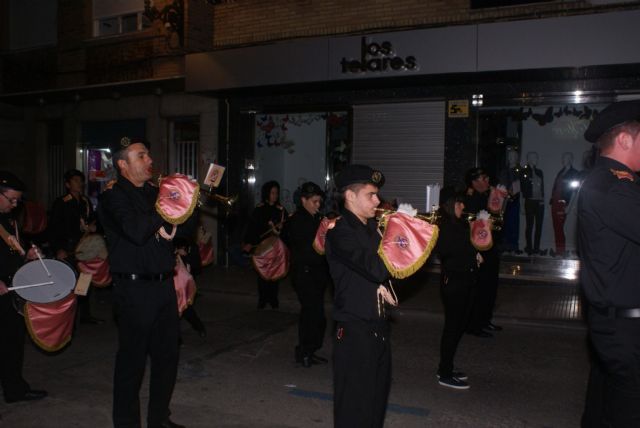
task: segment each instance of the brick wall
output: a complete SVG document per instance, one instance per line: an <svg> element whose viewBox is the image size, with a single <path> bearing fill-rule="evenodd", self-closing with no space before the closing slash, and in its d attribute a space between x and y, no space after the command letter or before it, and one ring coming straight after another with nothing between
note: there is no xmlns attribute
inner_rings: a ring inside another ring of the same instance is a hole
<svg viewBox="0 0 640 428"><path fill-rule="evenodd" d="M293 38L384 31L507 20L538 18L628 8L638 8L638 5L614 5L594 7L584 0L560 0L551 2L518 6L470 10L469 0L280 0L228 0L214 7L214 27L213 44L215 48L221 48Z"/></svg>
<svg viewBox="0 0 640 428"><path fill-rule="evenodd" d="M212 47L211 43L213 36L214 21L213 20L213 7L204 0L190 0L185 3L185 27L184 46L188 53L199 52L211 50Z"/></svg>

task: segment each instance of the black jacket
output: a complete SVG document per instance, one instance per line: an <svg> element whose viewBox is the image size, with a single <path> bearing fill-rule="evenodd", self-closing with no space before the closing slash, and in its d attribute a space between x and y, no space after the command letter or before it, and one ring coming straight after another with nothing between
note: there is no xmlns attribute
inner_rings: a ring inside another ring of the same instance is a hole
<svg viewBox="0 0 640 428"><path fill-rule="evenodd" d="M578 196L578 248L582 266L580 273L580 284L589 303L602 308L613 306L620 308L640 308L640 289L637 282L640 277L640 178L626 166L610 158L601 157L583 183Z"/></svg>
<svg viewBox="0 0 640 428"><path fill-rule="evenodd" d="M544 179L542 170L528 164L523 167L522 172L520 177L521 183L521 190L522 194L525 199L531 199L533 195L533 174L539 177L541 181L541 199L544 199Z"/></svg>
<svg viewBox="0 0 640 428"><path fill-rule="evenodd" d="M325 257L317 253L313 247L313 242L321 220L321 215L312 216L307 210L301 207L291 216L287 220L282 234L282 238L289 248L291 252L291 264L294 269L305 266L318 267L324 268L326 265Z"/></svg>
<svg viewBox="0 0 640 428"><path fill-rule="evenodd" d="M348 210L344 210L341 217L336 223L335 227L327 232L325 249L330 271L335 287L335 294L333 310L333 318L338 321L347 321L360 320L371 321L380 319L378 312L377 290L380 284L384 283L389 277L389 272L377 252L381 238L376 229L377 224L375 219L369 219L365 226L355 215Z"/></svg>
<svg viewBox="0 0 640 428"><path fill-rule="evenodd" d="M93 208L87 196L81 195L79 199L75 199L70 193L55 200L52 207L49 223L49 239L52 250L55 252L60 249L72 253L85 232L81 228L81 218L87 225L94 220L94 215Z"/></svg>
<svg viewBox="0 0 640 428"><path fill-rule="evenodd" d="M11 279L20 266L24 263L24 257L20 255L17 251L12 250L3 239L0 239L0 279L5 283L7 287L11 287ZM0 223L6 230L10 234L15 236L16 234L14 225L15 223L11 215L12 214L0 214Z"/></svg>
<svg viewBox="0 0 640 428"><path fill-rule="evenodd" d="M98 206L98 215L105 232L109 251L109 260L111 273L155 274L167 273L173 270L175 265L175 259L173 243L155 235L163 224L167 233L171 232L172 226L164 221L156 211L155 204L159 188L154 187L147 183L143 187L137 188L128 180L120 176L117 182L112 189L104 192L101 196ZM184 226L179 226L178 231L180 236L184 236Z"/></svg>
<svg viewBox="0 0 640 428"><path fill-rule="evenodd" d="M470 236L470 230L467 220L456 220L447 218L441 221L439 235L435 250L439 255L443 272L449 274L453 272L473 272L477 270L477 263L476 256L478 252L471 243Z"/></svg>
<svg viewBox="0 0 640 428"><path fill-rule="evenodd" d="M271 222L275 225L281 224L288 216L286 209L279 205L271 205L263 203L260 203L251 214L243 241L245 243L256 245L269 236L270 236L269 231L271 228L269 222Z"/></svg>

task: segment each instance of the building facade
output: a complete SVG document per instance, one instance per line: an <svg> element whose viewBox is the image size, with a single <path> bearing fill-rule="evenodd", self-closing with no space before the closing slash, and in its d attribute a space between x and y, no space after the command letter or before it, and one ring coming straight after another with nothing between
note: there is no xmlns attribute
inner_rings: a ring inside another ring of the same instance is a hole
<svg viewBox="0 0 640 428"><path fill-rule="evenodd" d="M220 253L229 254L239 245L245 217L255 203L261 182L275 178L282 182L284 204L292 208L295 189L301 181L312 180L332 191L332 175L348 162L368 163L385 171L389 180L383 197L426 209L426 184L461 185L465 169L479 164L488 168L497 184L512 160L522 168L534 154L545 178L544 198L543 248L557 251L551 208L557 175L570 157L576 170L587 170L591 148L580 136L594 114L610 101L640 97L640 57L633 43L639 39L640 6L635 2L603 0L583 1L350 1L230 1L180 0L166 1L36 0L37 15L17 0L3 3L6 26L2 38L0 115L3 125L0 147L15 157L0 162L26 178L34 197L50 201L56 194L52 183L61 170L75 165L100 181L109 165L102 161L106 141L124 133L143 133L151 142L158 170L186 172L200 177L210 161L228 166L222 193L241 195L233 214L217 222ZM46 24L38 35L15 23L36 20ZM524 242L524 211L519 211L519 248ZM568 231L567 247L574 245Z"/></svg>

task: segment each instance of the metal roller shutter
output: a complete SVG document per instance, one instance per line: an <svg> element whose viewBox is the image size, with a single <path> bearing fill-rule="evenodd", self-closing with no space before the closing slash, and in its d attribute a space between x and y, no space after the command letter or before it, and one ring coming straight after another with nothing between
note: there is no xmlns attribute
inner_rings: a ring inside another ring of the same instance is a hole
<svg viewBox="0 0 640 428"><path fill-rule="evenodd" d="M443 183L445 127L445 101L366 105L353 106L353 163L367 164L383 172L387 181L380 194L387 200L396 199L400 202L410 203L420 211L426 211L426 184Z"/></svg>

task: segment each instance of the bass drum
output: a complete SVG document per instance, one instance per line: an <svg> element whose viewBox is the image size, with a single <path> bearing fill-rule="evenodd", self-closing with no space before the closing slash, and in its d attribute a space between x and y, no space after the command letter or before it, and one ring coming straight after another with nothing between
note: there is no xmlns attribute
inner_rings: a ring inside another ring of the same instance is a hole
<svg viewBox="0 0 640 428"><path fill-rule="evenodd" d="M27 263L20 268L13 277L12 286L17 287L30 286L13 290L22 298L27 301L37 303L48 303L57 301L62 299L69 295L75 287L76 281L76 272L66 263L58 260L50 259L33 260Z"/></svg>

